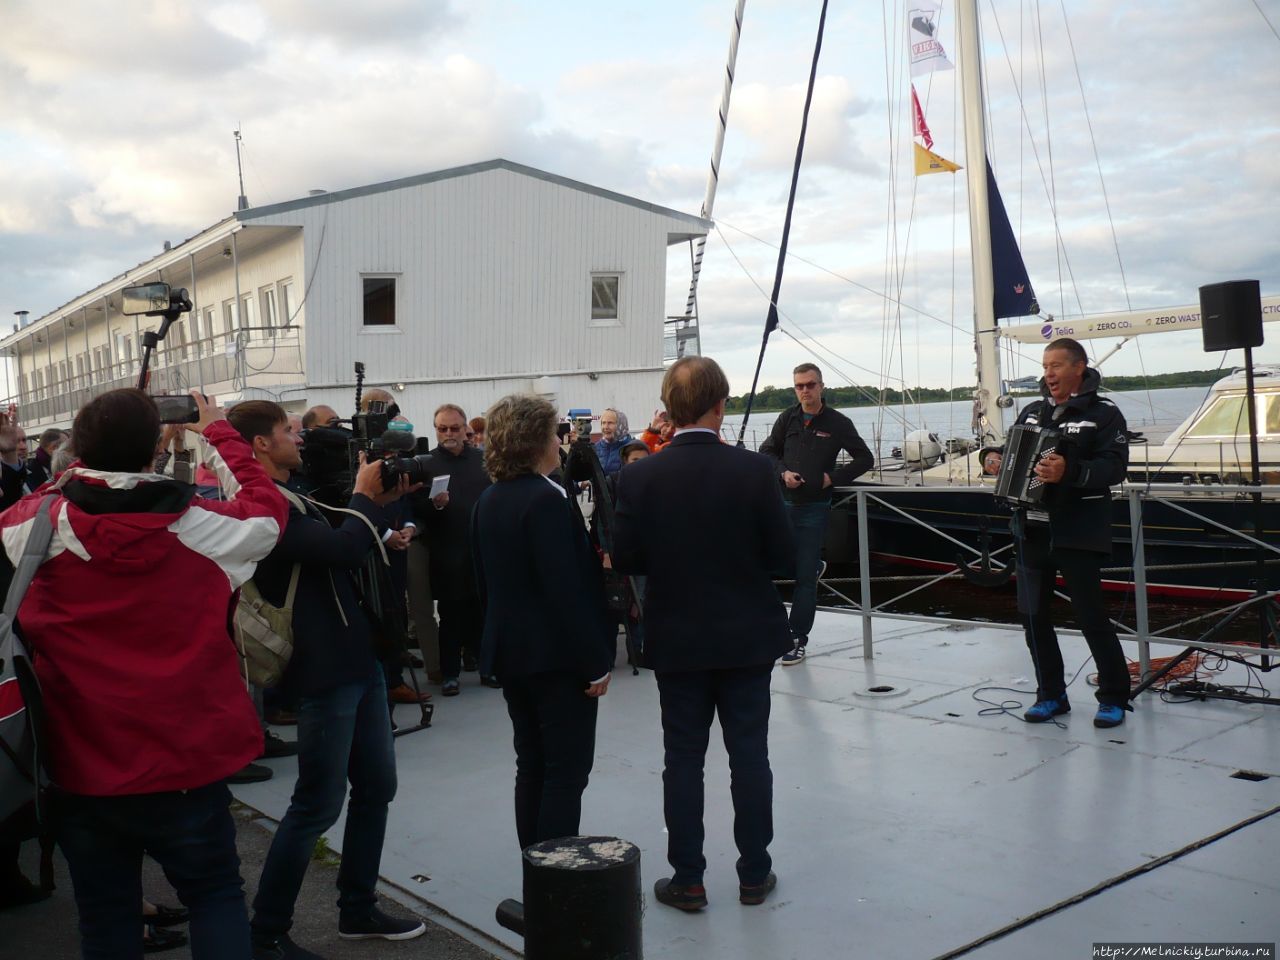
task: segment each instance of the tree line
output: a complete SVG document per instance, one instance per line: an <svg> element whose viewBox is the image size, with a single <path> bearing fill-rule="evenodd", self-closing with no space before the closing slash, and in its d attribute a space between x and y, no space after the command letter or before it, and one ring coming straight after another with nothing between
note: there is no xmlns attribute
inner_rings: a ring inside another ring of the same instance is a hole
<svg viewBox="0 0 1280 960"><path fill-rule="evenodd" d="M830 406L842 408L956 401L965 401L972 398L975 386L949 388L918 387L904 390L867 386L827 386L824 391L825 402ZM1142 376L1104 376L1105 391L1123 391L1209 385L1231 372L1222 368ZM781 411L794 404L796 400L793 388L769 385L758 390L753 411ZM739 413L745 411L746 395L729 397L727 413ZM1017 391L1016 396L1034 395L1035 391Z"/></svg>

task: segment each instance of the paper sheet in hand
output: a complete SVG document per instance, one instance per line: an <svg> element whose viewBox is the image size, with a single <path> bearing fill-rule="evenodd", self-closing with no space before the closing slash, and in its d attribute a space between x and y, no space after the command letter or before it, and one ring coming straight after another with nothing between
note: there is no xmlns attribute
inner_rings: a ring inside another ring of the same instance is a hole
<svg viewBox="0 0 1280 960"><path fill-rule="evenodd" d="M450 475L445 474L433 478L429 493L429 498L434 498L440 494L448 491Z"/></svg>

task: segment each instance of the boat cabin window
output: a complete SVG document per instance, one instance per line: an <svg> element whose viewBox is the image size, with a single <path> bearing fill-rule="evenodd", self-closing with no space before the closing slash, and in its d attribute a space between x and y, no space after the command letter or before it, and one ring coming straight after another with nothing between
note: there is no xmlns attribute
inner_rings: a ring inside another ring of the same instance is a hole
<svg viewBox="0 0 1280 960"><path fill-rule="evenodd" d="M1187 437L1233 437L1248 433L1248 424L1243 395L1218 397L1208 409L1187 432Z"/></svg>
<svg viewBox="0 0 1280 960"><path fill-rule="evenodd" d="M1263 428L1262 432L1268 435L1280 436L1280 393L1260 398L1264 403Z"/></svg>

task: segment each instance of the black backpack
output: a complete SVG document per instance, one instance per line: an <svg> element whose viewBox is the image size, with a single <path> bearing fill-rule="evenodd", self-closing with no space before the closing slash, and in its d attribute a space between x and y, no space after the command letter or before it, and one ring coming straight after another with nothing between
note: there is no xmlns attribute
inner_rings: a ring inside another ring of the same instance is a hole
<svg viewBox="0 0 1280 960"><path fill-rule="evenodd" d="M16 629L17 611L39 565L43 562L53 535L49 513L54 496L46 496L41 503L26 542L23 554L12 576L0 621L0 843L15 843L38 836L41 843L40 887L53 890L52 861L53 838L48 811L49 780L44 766L47 746L42 695L27 649Z"/></svg>

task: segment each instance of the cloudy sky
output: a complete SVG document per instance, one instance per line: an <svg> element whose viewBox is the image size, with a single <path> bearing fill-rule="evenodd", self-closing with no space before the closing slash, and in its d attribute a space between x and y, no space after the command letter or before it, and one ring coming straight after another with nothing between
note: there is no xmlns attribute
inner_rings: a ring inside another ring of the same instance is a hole
<svg viewBox="0 0 1280 960"><path fill-rule="evenodd" d="M0 306L39 315L230 213L238 194L232 129L244 130L246 193L256 205L502 156L696 214L702 200L734 0L363 0L256 0L192 3L175 0L0 0ZM1041 303L1057 316L1193 303L1203 282L1255 276L1266 294L1280 294L1280 0L1165 0L1159 4L1087 0L1064 0L982 0L992 158ZM774 335L761 382L788 383L790 366L814 356L828 368L827 383L972 383L966 208L963 176L912 177L902 4L836 0L831 5L791 239L792 260L779 302L794 340ZM749 386L767 303L756 287L770 288L819 2L749 0L719 191L700 294L705 351L724 362L737 393ZM1106 363L1104 372L1151 373L1216 366L1191 333L1141 338ZM938 152L963 164L955 71L917 81ZM683 309L688 280L686 248L669 258L669 313ZM1022 348L1005 362L1015 376L1034 371L1037 348ZM950 2L943 1L940 39L955 54ZM1280 323L1257 357L1280 363Z"/></svg>

